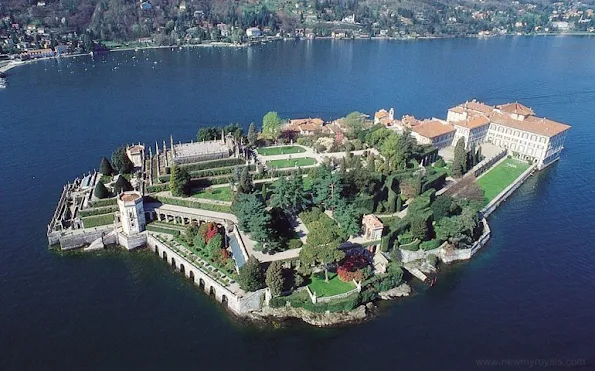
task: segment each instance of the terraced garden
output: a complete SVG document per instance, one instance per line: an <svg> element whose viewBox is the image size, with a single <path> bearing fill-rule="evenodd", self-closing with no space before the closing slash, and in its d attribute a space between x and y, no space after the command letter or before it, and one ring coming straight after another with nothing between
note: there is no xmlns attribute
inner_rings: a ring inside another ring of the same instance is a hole
<svg viewBox="0 0 595 371"><path fill-rule="evenodd" d="M265 156L279 155L290 154L301 153L305 152L305 149L299 146L282 146L280 147L262 147L257 149L258 154Z"/></svg>
<svg viewBox="0 0 595 371"><path fill-rule="evenodd" d="M296 167L300 167L314 165L317 163L315 159L308 157L292 159L286 159L267 161L266 164L269 168L278 169Z"/></svg>

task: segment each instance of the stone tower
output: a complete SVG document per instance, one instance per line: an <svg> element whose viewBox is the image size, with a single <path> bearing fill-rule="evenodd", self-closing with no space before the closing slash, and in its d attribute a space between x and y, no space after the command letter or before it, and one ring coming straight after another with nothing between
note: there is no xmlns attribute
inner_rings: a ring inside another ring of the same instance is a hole
<svg viewBox="0 0 595 371"><path fill-rule="evenodd" d="M117 200L120 213L120 219L122 224L123 234L129 236L137 234L145 230L146 223L142 195L136 191L127 191L119 195Z"/></svg>

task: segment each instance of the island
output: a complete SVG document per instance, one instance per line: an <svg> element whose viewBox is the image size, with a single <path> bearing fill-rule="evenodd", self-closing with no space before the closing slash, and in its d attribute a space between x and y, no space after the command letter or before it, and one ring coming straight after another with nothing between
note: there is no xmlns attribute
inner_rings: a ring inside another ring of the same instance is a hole
<svg viewBox="0 0 595 371"><path fill-rule="evenodd" d="M373 315L376 300L408 296L412 290L407 281L417 279L429 288L436 284L439 265L472 258L488 241L492 235L486 218L531 175L559 160L569 126L535 114L531 108L517 102L492 106L472 99L449 109L446 118L419 119L409 114L395 119L394 109L379 109L372 117L356 111L331 122L318 118L281 119L275 111L264 115L260 131L252 122L245 134L240 124L200 128L194 141L182 143L172 139L152 144L127 144L115 150L110 159L103 157L98 168L65 185L47 231L48 245L64 251L78 249L92 251L118 245L129 250L148 249L235 315L248 319L299 318L318 327L365 320Z"/></svg>

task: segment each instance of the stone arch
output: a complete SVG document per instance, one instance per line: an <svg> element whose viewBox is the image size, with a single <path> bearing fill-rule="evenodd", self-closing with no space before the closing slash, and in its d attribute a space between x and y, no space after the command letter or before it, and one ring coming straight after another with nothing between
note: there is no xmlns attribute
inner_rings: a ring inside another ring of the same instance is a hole
<svg viewBox="0 0 595 371"><path fill-rule="evenodd" d="M190 270L189 273L189 278L193 281L191 282L196 282L195 280L195 276L193 270Z"/></svg>
<svg viewBox="0 0 595 371"><path fill-rule="evenodd" d="M183 264L180 264L180 272L183 274L185 274L185 268Z"/></svg>
<svg viewBox="0 0 595 371"><path fill-rule="evenodd" d="M209 295L212 296L216 296L216 291L214 287L215 286L210 286L209 291Z"/></svg>
<svg viewBox="0 0 595 371"><path fill-rule="evenodd" d="M203 289L204 291L205 287L205 282L201 277L199 280L199 288Z"/></svg>
<svg viewBox="0 0 595 371"><path fill-rule="evenodd" d="M176 268L176 264L175 259L173 256L171 259L171 263L172 267Z"/></svg>
<svg viewBox="0 0 595 371"><path fill-rule="evenodd" d="M224 307L227 307L228 305L228 299L226 295L222 295L221 302Z"/></svg>
<svg viewBox="0 0 595 371"><path fill-rule="evenodd" d="M163 251L163 252L162 256L163 260L167 261L167 255L166 251Z"/></svg>
<svg viewBox="0 0 595 371"><path fill-rule="evenodd" d="M159 256L159 250L158 245L155 245L155 247L154 252L157 253L155 254Z"/></svg>

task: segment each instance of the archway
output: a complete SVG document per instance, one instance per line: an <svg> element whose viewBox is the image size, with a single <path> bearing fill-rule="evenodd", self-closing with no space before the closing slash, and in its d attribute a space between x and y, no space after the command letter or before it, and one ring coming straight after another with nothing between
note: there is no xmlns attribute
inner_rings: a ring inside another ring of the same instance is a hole
<svg viewBox="0 0 595 371"><path fill-rule="evenodd" d="M180 264L180 270L182 274L185 274L185 268L183 264Z"/></svg>
<svg viewBox="0 0 595 371"><path fill-rule="evenodd" d="M173 256L171 259L171 263L172 267L176 268L175 258Z"/></svg>
<svg viewBox="0 0 595 371"><path fill-rule="evenodd" d="M194 273L191 269L189 272L189 278L193 281L191 282L195 282L195 278Z"/></svg>
<svg viewBox="0 0 595 371"><path fill-rule="evenodd" d="M167 261L167 256L166 251L163 251L163 255L162 256L163 260Z"/></svg>
<svg viewBox="0 0 595 371"><path fill-rule="evenodd" d="M212 296L216 296L216 292L214 286L211 286L209 290L209 295Z"/></svg>
<svg viewBox="0 0 595 371"><path fill-rule="evenodd" d="M160 256L159 255L159 249L157 245L155 245L155 251L156 255Z"/></svg>
<svg viewBox="0 0 595 371"><path fill-rule="evenodd" d="M224 307L227 307L228 305L228 299L226 295L222 295L222 297L221 302Z"/></svg>
<svg viewBox="0 0 595 371"><path fill-rule="evenodd" d="M205 287L205 283L203 279L201 277L199 280L199 288L203 289L203 291Z"/></svg>

